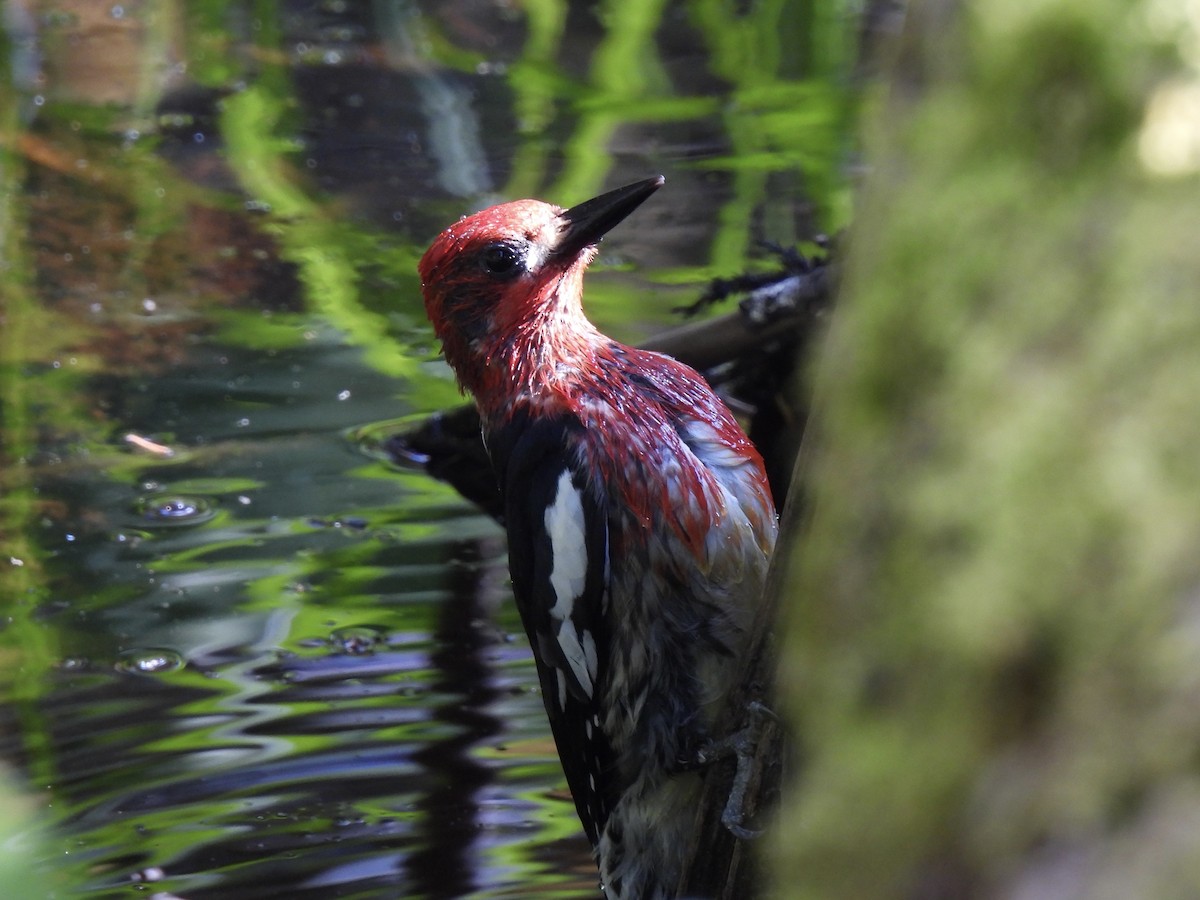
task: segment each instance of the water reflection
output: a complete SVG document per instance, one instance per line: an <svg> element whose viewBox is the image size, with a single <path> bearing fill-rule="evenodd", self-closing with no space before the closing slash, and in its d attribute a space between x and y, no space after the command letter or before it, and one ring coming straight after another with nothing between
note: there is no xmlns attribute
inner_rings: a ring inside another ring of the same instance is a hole
<svg viewBox="0 0 1200 900"><path fill-rule="evenodd" d="M668 175L669 194L607 243L588 301L603 326L636 340L711 277L744 269L757 237L783 242L837 225L842 26L810 4L636 3L425 4L235 3L92 4L71 0L26 16L18 3L3 26L12 54L0 95L0 255L5 284L3 477L0 660L0 754L34 795L47 829L35 857L62 895L210 898L595 896L595 874L553 752L528 651L510 600L499 528L419 468L393 469L380 449L394 423L460 402L423 319L414 261L445 222L498 197L537 195L568 203L658 170Z"/></svg>
<svg viewBox="0 0 1200 900"><path fill-rule="evenodd" d="M231 379L194 365L139 384L137 407L124 424L168 435L176 451L169 459L113 449L111 461L60 454L38 473L39 495L49 501L40 527L47 589L24 629L54 632L49 679L32 690L20 729L8 732L4 755L19 760L32 745L70 858L59 872L98 897L137 881L185 897L460 896L522 882L538 864L519 861L528 848L556 842L556 829L533 824L547 814L571 822L570 803L545 795L560 779L536 693L529 656L505 596L504 552L496 525L419 472L394 472L359 449L345 426L398 408L396 382L369 383L347 347L315 344L253 367L245 353L201 341L199 352L253 375ZM555 883L586 887L569 869L586 871L588 850L575 839ZM274 368L305 381L321 372L310 391L271 375ZM348 382L354 396L343 400L335 388ZM241 417L250 395L257 410Z"/></svg>
<svg viewBox="0 0 1200 900"><path fill-rule="evenodd" d="M540 730L539 700L528 689L525 648L497 628L495 614L504 586L502 547L491 536L453 544L447 595L430 609L436 620L400 633L364 623L340 626L292 651L279 651L290 628L285 615L267 614L254 644L196 648L184 672L158 663L165 654L142 649L120 653L111 669L96 658L64 668L41 711L58 770L52 789L67 813L60 822L73 862L98 896L152 873L160 885L186 897L457 896L505 882L496 857L509 842L526 840L535 811L510 799L529 771L514 782L477 754L481 748L501 752L491 740L523 718L525 731ZM554 762L543 747L518 762L546 783L554 783ZM571 850L577 866L587 857L581 844Z"/></svg>

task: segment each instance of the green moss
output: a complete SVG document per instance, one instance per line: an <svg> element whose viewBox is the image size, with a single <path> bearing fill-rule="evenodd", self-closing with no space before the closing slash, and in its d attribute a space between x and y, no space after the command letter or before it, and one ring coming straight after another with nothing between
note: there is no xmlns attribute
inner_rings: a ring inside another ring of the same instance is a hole
<svg viewBox="0 0 1200 900"><path fill-rule="evenodd" d="M784 897L984 896L1019 884L1049 889L1042 878L1069 877L1070 896L1190 896L1198 892L1200 709L1191 698L1200 679L1194 596L1200 577L1200 415L1200 310L1194 236L1200 229L1200 185L1194 175L1163 183L1140 169L1133 150L1155 54L1123 5L1044 1L1025 11L999 0L977 0L948 28L915 7L897 72L921 74L916 91L895 89L872 127L873 174L858 211L844 296L817 370L820 415L807 470L815 514L797 549L789 584L790 628L782 682L797 720L805 764L778 834ZM957 53L943 47L946 33L967 36Z"/></svg>

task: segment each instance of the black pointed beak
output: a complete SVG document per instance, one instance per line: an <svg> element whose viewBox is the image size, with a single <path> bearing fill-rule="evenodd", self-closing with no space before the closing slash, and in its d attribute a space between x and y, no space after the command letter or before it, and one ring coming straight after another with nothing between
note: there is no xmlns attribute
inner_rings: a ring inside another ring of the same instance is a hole
<svg viewBox="0 0 1200 900"><path fill-rule="evenodd" d="M660 175L604 193L568 209L561 214L564 226L554 251L556 255L576 255L586 247L598 243L603 236L624 219L665 183L665 178Z"/></svg>

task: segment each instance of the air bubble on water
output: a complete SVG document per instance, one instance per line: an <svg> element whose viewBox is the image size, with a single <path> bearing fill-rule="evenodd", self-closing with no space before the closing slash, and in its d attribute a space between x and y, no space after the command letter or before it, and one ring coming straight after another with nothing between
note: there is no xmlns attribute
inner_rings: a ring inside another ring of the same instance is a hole
<svg viewBox="0 0 1200 900"><path fill-rule="evenodd" d="M365 655L373 653L376 647L386 643L386 630L379 626L365 625L355 625L335 629L329 637L334 649L350 655Z"/></svg>
<svg viewBox="0 0 1200 900"><path fill-rule="evenodd" d="M185 663L183 657L176 651L164 648L139 648L126 651L120 654L114 666L117 671L129 674L157 674L174 671L182 668Z"/></svg>
<svg viewBox="0 0 1200 900"><path fill-rule="evenodd" d="M135 504L135 509L144 523L153 526L167 526L172 527L201 524L210 520L215 516L212 502L206 498L189 495L175 494L159 494L140 498Z"/></svg>
<svg viewBox="0 0 1200 900"><path fill-rule="evenodd" d="M163 868L152 866L131 874L131 880L135 883L148 883L160 881L166 876Z"/></svg>

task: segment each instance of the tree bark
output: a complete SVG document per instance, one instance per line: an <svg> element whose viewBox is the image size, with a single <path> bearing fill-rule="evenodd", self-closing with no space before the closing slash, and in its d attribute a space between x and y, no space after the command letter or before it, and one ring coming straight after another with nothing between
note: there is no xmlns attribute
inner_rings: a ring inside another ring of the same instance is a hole
<svg viewBox="0 0 1200 900"><path fill-rule="evenodd" d="M714 733L726 736L748 726L760 726L755 739L743 810L747 829L766 829L780 803L780 790L789 754L788 731L774 713L777 700L776 681L779 653L778 623L784 573L788 571L789 550L803 529L804 504L799 491L792 491L781 519L780 548L773 560L765 591L765 602L758 610L747 654L747 665L743 678L729 698ZM697 812L696 827L686 851L687 869L679 888L679 897L702 897L717 900L749 900L762 895L764 883L762 851L764 839L738 840L725 825L723 816L736 774L737 761L725 758L705 773L704 791ZM766 715L754 715L749 708L758 703L768 711Z"/></svg>
<svg viewBox="0 0 1200 900"><path fill-rule="evenodd" d="M785 809L773 834L775 896L789 899L1200 897L1200 631L1200 301L1200 135L1197 73L1180 62L1200 48L1197 23L1159 3L1110 0L913 0L888 83L867 125L869 173L846 258L844 289L821 354L804 487L812 506L782 578L781 702L802 747L803 765L785 792Z"/></svg>

